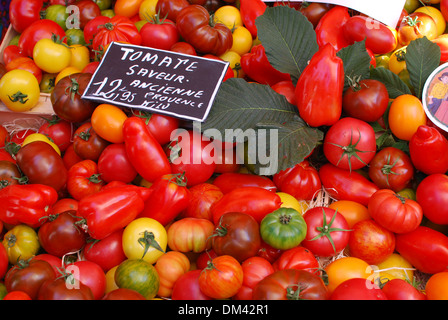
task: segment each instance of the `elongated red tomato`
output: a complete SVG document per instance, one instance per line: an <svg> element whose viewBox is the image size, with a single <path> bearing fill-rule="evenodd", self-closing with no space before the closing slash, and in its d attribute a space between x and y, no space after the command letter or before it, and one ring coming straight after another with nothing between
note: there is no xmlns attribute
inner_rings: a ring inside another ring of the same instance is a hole
<svg viewBox="0 0 448 320"><path fill-rule="evenodd" d="M242 212L251 215L259 223L268 214L281 207L281 198L275 193L259 187L244 187L242 188L235 189L223 196L219 201L215 203L211 209L214 223L218 224L221 216L228 212Z"/></svg>
<svg viewBox="0 0 448 320"><path fill-rule="evenodd" d="M158 178L166 174L171 174L171 169L170 164L164 151L159 143L149 131L144 121L140 117L132 116L127 118L123 124L123 132L124 142L129 159L136 170L142 177L149 182L153 182Z"/></svg>
<svg viewBox="0 0 448 320"><path fill-rule="evenodd" d="M349 200L357 202L367 206L370 198L379 188L372 182L356 171L349 172L351 171L339 168L328 162L319 169L319 176L323 185L328 193L337 200Z"/></svg>

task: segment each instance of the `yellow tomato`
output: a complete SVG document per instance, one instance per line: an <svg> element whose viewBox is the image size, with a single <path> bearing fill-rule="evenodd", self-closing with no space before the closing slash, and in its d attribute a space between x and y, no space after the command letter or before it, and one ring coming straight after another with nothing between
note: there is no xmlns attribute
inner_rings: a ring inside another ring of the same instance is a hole
<svg viewBox="0 0 448 320"><path fill-rule="evenodd" d="M281 207L288 208L292 208L301 213L302 214L306 213L304 212L309 208L308 203L304 200L298 200L293 196L287 193L283 192L277 192L281 200Z"/></svg>
<svg viewBox="0 0 448 320"><path fill-rule="evenodd" d="M232 34L233 40L233 44L230 50L237 53L241 56L246 53L249 52L252 46L252 42L253 42L252 36L250 32L246 27L242 26L238 26L233 29Z"/></svg>
<svg viewBox="0 0 448 320"><path fill-rule="evenodd" d="M380 279L384 283L387 279L391 280L396 278L406 280L412 281L414 276L414 268L407 260L397 253L394 253L384 261L377 265Z"/></svg>
<svg viewBox="0 0 448 320"><path fill-rule="evenodd" d="M90 60L90 55L89 50L86 46L78 44L77 44L69 46L71 53L71 58L69 66L72 67L76 68L80 70L83 70L86 65L89 64Z"/></svg>
<svg viewBox="0 0 448 320"><path fill-rule="evenodd" d="M106 294L114 290L119 288L116 283L115 280L115 272L118 267L118 265L110 269L106 272L106 287L105 294Z"/></svg>
<svg viewBox="0 0 448 320"><path fill-rule="evenodd" d="M60 71L56 77L55 82L56 85L58 83L60 79L64 78L66 76L77 73L81 73L81 70L75 67L70 66L66 68L64 68L61 72Z"/></svg>
<svg viewBox="0 0 448 320"><path fill-rule="evenodd" d="M42 70L48 73L57 73L69 66L71 57L71 52L69 48L66 44L60 43L48 38L44 38L37 41L33 49L33 59L37 66Z"/></svg>
<svg viewBox="0 0 448 320"><path fill-rule="evenodd" d="M42 141L47 143L51 145L58 154L61 155L61 153L59 147L51 140L45 135L40 133L32 133L25 138L21 145L22 147L32 142L37 141Z"/></svg>
<svg viewBox="0 0 448 320"><path fill-rule="evenodd" d="M245 74L241 67L241 56L237 53L229 50L225 53L219 57L225 61L228 61L230 64L230 66L234 72L234 77L237 78L244 78Z"/></svg>
<svg viewBox="0 0 448 320"><path fill-rule="evenodd" d="M244 24L243 23L240 11L234 6L230 5L226 5L221 7L216 10L213 16L213 21L216 23L221 23L225 25L230 29L232 29L236 27L237 26L241 26Z"/></svg>
<svg viewBox="0 0 448 320"><path fill-rule="evenodd" d="M388 118L390 130L396 137L402 140L409 141L420 125L426 125L427 118L421 101L416 97L410 94L403 94L392 101L390 108Z"/></svg>
<svg viewBox="0 0 448 320"><path fill-rule="evenodd" d="M16 112L24 112L29 110L36 106L39 100L40 94L40 88L39 83L35 76L32 73L25 70L15 69L4 74L0 81L0 99L6 106L9 109Z"/></svg>
<svg viewBox="0 0 448 320"><path fill-rule="evenodd" d="M167 246L167 232L164 226L155 219L143 217L144 218L138 218L134 220L125 227L122 238L123 251L128 259L142 259L152 264L154 264L158 259L161 256L165 253Z"/></svg>
<svg viewBox="0 0 448 320"><path fill-rule="evenodd" d="M154 17L157 12L156 7L158 0L144 0L140 5L138 13L139 15L140 20L144 20L146 21L151 18Z"/></svg>
<svg viewBox="0 0 448 320"><path fill-rule="evenodd" d="M332 293L337 286L346 280L354 278L363 278L369 281L375 281L375 276L374 271L367 262L358 258L352 257L343 257L333 261L326 266L325 271L328 277L328 283L327 288L330 294Z"/></svg>
<svg viewBox="0 0 448 320"><path fill-rule="evenodd" d="M352 228L354 224L360 221L369 219L371 218L368 212L368 208L358 202L347 200L340 200L334 202L329 205L329 208L336 210L344 216L350 228Z"/></svg>
<svg viewBox="0 0 448 320"><path fill-rule="evenodd" d="M104 139L112 143L120 143L124 142L123 131L123 124L128 117L121 108L110 104L101 104L97 106L92 114L91 119L92 127L97 134Z"/></svg>
<svg viewBox="0 0 448 320"><path fill-rule="evenodd" d="M433 6L429 6L427 5L425 6L420 7L414 11L416 12L420 12L425 13L432 17L435 22L436 22L437 30L437 34L440 35L444 33L445 31L446 26L446 22L444 17L440 10Z"/></svg>
<svg viewBox="0 0 448 320"><path fill-rule="evenodd" d="M402 47L402 48L395 50L390 56L388 62L388 66L389 70L398 75L401 72L406 69L406 63L405 59L406 51L406 47Z"/></svg>
<svg viewBox="0 0 448 320"><path fill-rule="evenodd" d="M7 255L10 263L15 265L21 260L27 260L36 255L40 248L40 245L37 233L34 229L27 225L23 224L18 224L9 230L4 236L2 243L6 250Z"/></svg>

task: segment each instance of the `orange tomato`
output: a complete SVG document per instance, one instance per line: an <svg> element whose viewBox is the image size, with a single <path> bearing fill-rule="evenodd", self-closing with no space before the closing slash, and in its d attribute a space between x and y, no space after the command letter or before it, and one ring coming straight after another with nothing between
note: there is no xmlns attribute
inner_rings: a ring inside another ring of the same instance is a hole
<svg viewBox="0 0 448 320"><path fill-rule="evenodd" d="M124 16L130 18L138 14L140 6L143 1L144 0L117 0L114 6L114 9L115 15Z"/></svg>
<svg viewBox="0 0 448 320"><path fill-rule="evenodd" d="M346 280L354 278L363 278L369 281L373 281L375 277L374 270L370 267L368 263L358 258L352 257L343 257L338 259L331 262L325 269L325 271L328 277L328 283L327 288L330 294L332 293L337 286Z"/></svg>
<svg viewBox="0 0 448 320"><path fill-rule="evenodd" d="M388 117L389 125L391 132L398 138L402 140L409 141L420 125L426 125L427 118L421 101L416 97L410 94L405 94L396 98L391 104Z"/></svg>
<svg viewBox="0 0 448 320"><path fill-rule="evenodd" d="M97 134L104 139L112 143L120 143L124 142L123 131L123 124L127 118L127 116L123 110L116 106L109 104L99 104L95 109L91 117L92 127Z"/></svg>
<svg viewBox="0 0 448 320"><path fill-rule="evenodd" d="M425 289L428 300L448 300L448 272L440 272L432 275L428 280L426 284Z"/></svg>
<svg viewBox="0 0 448 320"><path fill-rule="evenodd" d="M185 254L178 251L169 251L162 255L156 262L155 267L159 275L160 279L158 294L159 297L171 297L172 291L175 284L178 279L190 269L190 262L188 258Z"/></svg>
<svg viewBox="0 0 448 320"><path fill-rule="evenodd" d="M360 221L369 219L371 218L368 212L368 208L358 202L347 200L341 200L333 202L329 206L329 208L336 210L344 216L350 228L356 223Z"/></svg>

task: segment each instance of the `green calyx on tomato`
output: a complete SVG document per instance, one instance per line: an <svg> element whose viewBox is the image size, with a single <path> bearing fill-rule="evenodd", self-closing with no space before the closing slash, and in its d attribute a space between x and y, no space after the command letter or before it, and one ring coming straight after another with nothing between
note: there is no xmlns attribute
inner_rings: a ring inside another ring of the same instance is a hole
<svg viewBox="0 0 448 320"><path fill-rule="evenodd" d="M329 223L327 224L325 211L326 210L322 209L323 217L323 222L322 226L320 226L316 227L316 230L320 232L318 235L311 239L310 240L310 241L314 241L319 239L323 237L327 238L331 244L334 250L334 252L336 252L336 248L333 239L331 235L331 232L339 231L343 231L347 232L352 230L348 229L338 228L331 227L336 217L338 212L336 210Z"/></svg>
<svg viewBox="0 0 448 320"><path fill-rule="evenodd" d="M155 236L153 232L145 230L139 234L143 235L138 239L138 243L144 248L142 259L144 258L150 247L152 247L161 252L166 253L163 249L159 244L155 238Z"/></svg>
<svg viewBox="0 0 448 320"><path fill-rule="evenodd" d="M301 213L291 208L280 208L264 217L260 224L260 231L262 239L271 246L278 249L286 250L297 246L305 239L307 230L307 225Z"/></svg>

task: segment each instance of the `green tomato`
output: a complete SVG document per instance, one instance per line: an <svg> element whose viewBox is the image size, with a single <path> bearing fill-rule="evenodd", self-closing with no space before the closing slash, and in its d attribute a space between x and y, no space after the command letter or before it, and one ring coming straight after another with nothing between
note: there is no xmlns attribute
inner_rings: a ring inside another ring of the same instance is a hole
<svg viewBox="0 0 448 320"><path fill-rule="evenodd" d="M63 30L67 30L67 27L66 22L69 16L69 15L66 11L66 6L58 4L48 6L45 10L45 18L53 21L60 25L63 29Z"/></svg>
<svg viewBox="0 0 448 320"><path fill-rule="evenodd" d="M93 0L98 6L102 12L102 10L110 9L112 6L112 0Z"/></svg>
<svg viewBox="0 0 448 320"><path fill-rule="evenodd" d="M260 233L263 240L268 244L274 248L282 250L287 250L297 246L305 239L307 231L307 225L301 213L294 209L290 208L280 208L264 217L260 224Z"/></svg>
<svg viewBox="0 0 448 320"><path fill-rule="evenodd" d="M113 9L105 9L107 10L102 10L101 13L102 16L110 17L111 18L115 16L115 13Z"/></svg>
<svg viewBox="0 0 448 320"><path fill-rule="evenodd" d="M151 263L141 259L127 259L120 263L115 272L114 278L116 285L120 288L125 288L137 291L149 300L155 297L159 289L160 279L157 271Z"/></svg>
<svg viewBox="0 0 448 320"><path fill-rule="evenodd" d="M67 29L65 32L67 41L67 45L71 46L72 45L76 44L85 45L84 33L82 29L77 29L73 28L71 29Z"/></svg>

